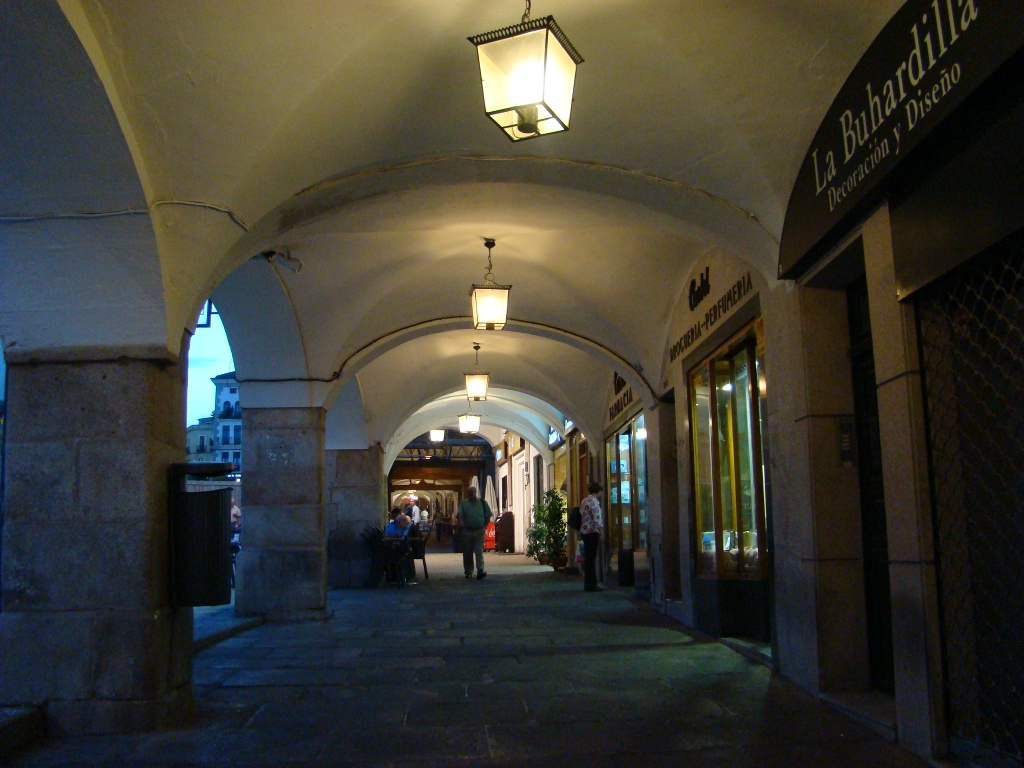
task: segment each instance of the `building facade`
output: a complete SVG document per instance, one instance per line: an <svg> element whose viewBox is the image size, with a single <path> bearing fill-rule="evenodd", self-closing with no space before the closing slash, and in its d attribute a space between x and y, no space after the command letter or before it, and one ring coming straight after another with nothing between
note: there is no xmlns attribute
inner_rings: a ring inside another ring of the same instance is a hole
<svg viewBox="0 0 1024 768"><path fill-rule="evenodd" d="M214 407L211 425L212 429L212 452L214 461L234 463L240 470L242 465L243 425L238 383L233 372L218 375L211 380L215 384Z"/></svg>
<svg viewBox="0 0 1024 768"><path fill-rule="evenodd" d="M214 448L214 416L200 418L196 424L189 425L186 429L186 451L190 461L201 462L208 462L219 461L218 455Z"/></svg>

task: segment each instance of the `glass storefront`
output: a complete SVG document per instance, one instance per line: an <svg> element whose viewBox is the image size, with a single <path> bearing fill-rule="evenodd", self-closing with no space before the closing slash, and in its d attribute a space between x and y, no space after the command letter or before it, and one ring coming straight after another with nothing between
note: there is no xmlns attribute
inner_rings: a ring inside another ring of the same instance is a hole
<svg viewBox="0 0 1024 768"><path fill-rule="evenodd" d="M697 573L703 578L736 578L759 579L766 575L767 554L764 474L762 460L762 415L765 393L763 370L763 325L758 319L691 371L689 377L697 542Z"/></svg>
<svg viewBox="0 0 1024 768"><path fill-rule="evenodd" d="M606 455L609 462L608 485L608 516L607 533L610 550L646 550L648 546L647 530L648 516L647 485L647 462L645 416L641 413L608 438L606 444Z"/></svg>

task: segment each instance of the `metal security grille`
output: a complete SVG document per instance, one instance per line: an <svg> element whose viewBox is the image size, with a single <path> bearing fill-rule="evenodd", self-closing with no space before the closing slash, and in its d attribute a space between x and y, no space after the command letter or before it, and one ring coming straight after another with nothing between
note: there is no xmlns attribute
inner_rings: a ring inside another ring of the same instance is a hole
<svg viewBox="0 0 1024 768"><path fill-rule="evenodd" d="M948 722L951 751L983 765L1024 765L1024 235L1006 247L933 286L917 304L930 444L931 470L945 658Z"/></svg>

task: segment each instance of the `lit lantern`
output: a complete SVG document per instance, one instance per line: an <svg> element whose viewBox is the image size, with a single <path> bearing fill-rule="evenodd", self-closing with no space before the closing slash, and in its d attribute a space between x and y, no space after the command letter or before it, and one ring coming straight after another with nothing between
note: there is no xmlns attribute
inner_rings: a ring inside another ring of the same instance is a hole
<svg viewBox="0 0 1024 768"><path fill-rule="evenodd" d="M471 293L474 328L478 330L501 330L507 322L508 301L511 285L500 285L495 282L492 271L491 250L495 244L494 239L487 239L484 244L488 249L488 261L487 270L484 277L485 282L481 285L473 284Z"/></svg>
<svg viewBox="0 0 1024 768"><path fill-rule="evenodd" d="M472 413L467 413L459 416L459 430L463 433L475 433L479 431L481 418L480 415Z"/></svg>
<svg viewBox="0 0 1024 768"><path fill-rule="evenodd" d="M489 375L486 373L467 373L465 375L467 394L469 398L475 401L485 400L487 392Z"/></svg>
<svg viewBox="0 0 1024 768"><path fill-rule="evenodd" d="M440 442L444 441L445 437L445 429L431 429L429 432L430 442Z"/></svg>
<svg viewBox="0 0 1024 768"><path fill-rule="evenodd" d="M474 343L474 349L476 352L476 360L473 372L465 373L465 379L467 395L468 399L474 401L486 400L489 380L489 373L479 371L479 364L478 355L480 347L479 343Z"/></svg>
<svg viewBox="0 0 1024 768"><path fill-rule="evenodd" d="M530 0L520 24L467 38L477 47L486 113L513 142L568 130L576 69L583 59L551 16L530 21Z"/></svg>

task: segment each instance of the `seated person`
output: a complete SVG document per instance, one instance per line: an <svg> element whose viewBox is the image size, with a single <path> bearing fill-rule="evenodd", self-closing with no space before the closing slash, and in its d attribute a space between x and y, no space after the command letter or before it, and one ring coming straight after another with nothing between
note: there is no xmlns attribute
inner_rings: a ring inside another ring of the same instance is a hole
<svg viewBox="0 0 1024 768"><path fill-rule="evenodd" d="M402 538L408 536L411 526L411 519L407 516L400 513L390 522L385 529L385 535L389 537Z"/></svg>

